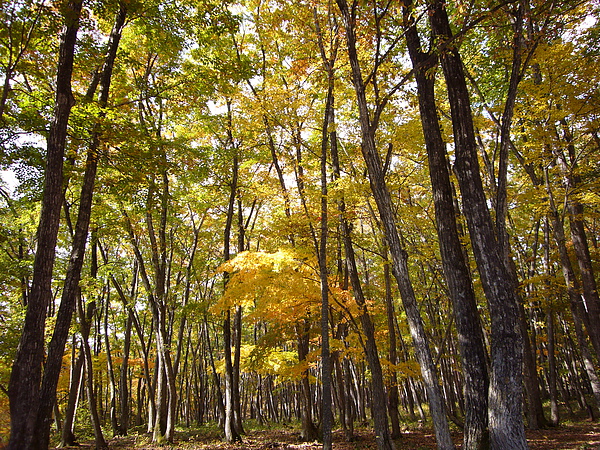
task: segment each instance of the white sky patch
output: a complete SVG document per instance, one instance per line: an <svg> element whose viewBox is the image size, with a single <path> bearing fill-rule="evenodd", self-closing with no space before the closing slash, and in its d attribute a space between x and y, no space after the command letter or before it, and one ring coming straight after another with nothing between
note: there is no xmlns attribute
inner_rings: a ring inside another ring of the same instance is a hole
<svg viewBox="0 0 600 450"><path fill-rule="evenodd" d="M598 19L598 18L592 15L588 15L582 23L581 22L580 29L582 30L586 30L593 26L597 23Z"/></svg>
<svg viewBox="0 0 600 450"><path fill-rule="evenodd" d="M207 105L211 114L216 115L223 114L227 112L227 105L222 103L216 103L213 101L209 101L208 100Z"/></svg>
<svg viewBox="0 0 600 450"><path fill-rule="evenodd" d="M0 179L1 177L3 183L8 189L11 194L13 193L18 186L19 182L15 174L12 170L4 170L0 171Z"/></svg>

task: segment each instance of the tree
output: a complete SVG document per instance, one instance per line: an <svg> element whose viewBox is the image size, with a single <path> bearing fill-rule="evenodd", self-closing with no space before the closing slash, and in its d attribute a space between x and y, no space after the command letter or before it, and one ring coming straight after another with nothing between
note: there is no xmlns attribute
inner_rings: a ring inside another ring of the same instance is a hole
<svg viewBox="0 0 600 450"><path fill-rule="evenodd" d="M93 189L100 155L100 144L101 134L99 125L95 125L92 132L91 144L88 150L82 189L70 260L57 319L45 364L40 396L40 405L37 419L34 446L41 448L48 447L49 441L51 414L52 408L55 401L56 389L66 342L68 336L72 315L75 309L76 299L79 293L79 285L85 252L92 206ZM100 76L100 89L98 101L100 108L106 108L108 101L112 73L127 12L125 6L121 5L116 15L114 26L109 38L107 55ZM100 119L104 118L106 113L100 112Z"/></svg>
<svg viewBox="0 0 600 450"><path fill-rule="evenodd" d="M527 448L522 419L522 366L523 338L517 326L519 319L517 301L511 280L506 267L500 256L501 252L496 239L480 175L470 100L460 54L452 40L453 34L451 30L445 6L440 1L430 5L430 22L433 35L444 47L440 56L440 62L443 69L451 109L455 146L455 169L461 191L463 208L479 272L489 304L492 327L491 359L492 363L489 398L489 416L490 440L492 448Z"/></svg>
<svg viewBox="0 0 600 450"><path fill-rule="evenodd" d="M436 225L445 277L451 295L459 341L463 369L465 398L465 412L464 449L478 449L486 446L488 437L487 398L489 382L487 370L487 358L474 290L472 286L470 269L465 258L456 221L457 214L454 207L454 197L449 172L447 156L439 122L435 98L435 78L430 75L437 60L431 51L426 52L422 50L414 16L416 12L407 8L405 13L407 45L413 65L417 84L421 122L426 143L435 210Z"/></svg>
<svg viewBox="0 0 600 450"><path fill-rule="evenodd" d="M392 269L398 285L411 330L411 334L426 385L431 413L434 421L438 448L454 448L450 434L436 372L426 339L422 322L407 267L407 255L401 244L392 211L391 199L386 185L380 157L376 147L375 134L378 117L371 117L368 108L368 102L366 96L366 88L356 49L356 36L355 31L357 2L353 2L351 9L345 0L337 1L344 20L349 58L352 70L352 79L355 89L358 103L361 133L361 147L368 170L371 189L381 217L392 260ZM380 114L381 104L375 114Z"/></svg>
<svg viewBox="0 0 600 450"><path fill-rule="evenodd" d="M65 25L62 32L56 81L56 94L54 116L47 139L47 151L42 208L38 230L38 242L34 265L32 286L23 331L13 366L9 388L9 395L11 407L11 435L10 448L15 449L35 448L32 443L40 402L39 398L44 344L44 335L46 312L51 299L50 285L55 257L55 250L62 202L63 160L69 115L74 102L71 90L71 77L73 69L74 50L82 5L81 1L68 3L64 11Z"/></svg>

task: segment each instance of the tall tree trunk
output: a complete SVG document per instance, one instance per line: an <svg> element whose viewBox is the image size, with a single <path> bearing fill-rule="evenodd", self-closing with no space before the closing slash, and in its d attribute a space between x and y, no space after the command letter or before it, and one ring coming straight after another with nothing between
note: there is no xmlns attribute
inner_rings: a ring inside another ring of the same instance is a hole
<svg viewBox="0 0 600 450"><path fill-rule="evenodd" d="M388 339L389 345L388 358L391 365L396 365L398 361L397 353L395 317L395 310L393 302L391 280L391 273L389 264L386 261L384 267L385 297L388 332ZM397 439L401 437L400 421L400 417L398 409L399 403L398 379L396 370L392 370L387 388L388 396L388 410L392 429L391 434L391 439ZM386 258L387 260L387 247L386 249Z"/></svg>
<svg viewBox="0 0 600 450"><path fill-rule="evenodd" d="M548 386L550 397L550 417L549 424L554 427L558 426L560 422L560 417L558 405L557 377L558 373L556 361L555 346L555 313L552 299L550 299L546 314L547 340L548 364ZM550 279L551 274L550 265L550 226L547 218L545 218L544 223L543 265L546 276ZM545 283L548 285L549 281Z"/></svg>
<svg viewBox="0 0 600 450"><path fill-rule="evenodd" d="M390 195L386 185L381 161L376 147L374 134L376 130L371 122L363 78L356 47L355 22L356 17L355 2L351 11L345 0L336 0L344 19L348 51L358 106L361 131L361 148L367 167L371 189L379 211L392 259L392 271L397 282L402 300L407 316L417 359L420 365L427 392L438 448L443 449L455 449L451 438L442 395L434 363L431 355L408 269L408 256L402 246L397 229Z"/></svg>
<svg viewBox="0 0 600 450"><path fill-rule="evenodd" d="M205 314L203 326L205 334L204 335L207 347L213 379L214 387L216 391L216 409L218 412L218 420L219 424L223 424L225 419L225 406L222 392L220 379L216 369L210 337L210 331L208 325L208 319Z"/></svg>
<svg viewBox="0 0 600 450"><path fill-rule="evenodd" d="M584 312L592 326L587 329L598 359L600 357L600 326L596 326L600 321L600 298L598 291L584 225L584 211L583 206L577 197L577 192L580 182L580 177L577 173L576 152L573 137L568 129L567 123L564 118L561 122L570 162L561 150L556 150L557 161L563 176L565 186L569 193L566 199L570 228L570 232L574 251L579 269L585 305Z"/></svg>
<svg viewBox="0 0 600 450"><path fill-rule="evenodd" d="M490 310L492 339L491 346L492 370L488 400L490 440L492 449L527 449L522 414L522 372L523 350L522 336L518 326L519 320L517 300L507 268L503 260L501 250L494 234L494 227L489 212L479 169L470 101L460 54L451 40L453 36L445 7L442 1L437 0L430 5L429 17L435 41L444 47L439 55L446 82L451 110L455 144L455 168L461 191L464 211L476 261Z"/></svg>
<svg viewBox="0 0 600 450"><path fill-rule="evenodd" d="M386 398L383 380L383 375L376 344L374 326L367 308L360 281L356 264L350 233L350 228L345 219L342 219L346 256L348 263L350 278L353 290L354 297L360 309L360 315L359 319L361 323L363 333L365 334L365 347L367 359L371 373L371 393L372 397L371 401L371 405L375 428L376 438L378 449L395 449L389 430L387 418Z"/></svg>
<svg viewBox="0 0 600 450"><path fill-rule="evenodd" d="M133 324L133 316L131 312L128 312L125 328L125 333L123 353L123 357L121 367L119 383L120 417L120 424L119 435L124 436L128 435L130 409L129 402L130 397L128 384L129 378L129 358L131 346L131 335Z"/></svg>
<svg viewBox="0 0 600 450"><path fill-rule="evenodd" d="M65 411L65 417L62 430L60 447L72 446L75 445L75 436L73 430L74 421L81 392L83 378L82 373L84 358L83 352L80 350L77 356L74 360L72 359L70 385L67 407ZM72 345L72 351L74 355L77 351L76 339L74 335Z"/></svg>
<svg viewBox="0 0 600 450"><path fill-rule="evenodd" d="M84 356L85 364L85 384L91 423L94 431L96 449L104 449L108 447L103 434L97 405L97 398L94 390L93 365L92 355L88 339L91 326L94 316L96 308L96 304L93 300L88 304L86 313L84 313L82 299L79 297L78 306L78 310L80 325L80 330L82 337L82 343L81 350ZM46 447L38 447L41 449Z"/></svg>
<svg viewBox="0 0 600 450"><path fill-rule="evenodd" d="M517 96L517 90L526 66L523 62L522 54L524 49L523 24L524 20L524 11L523 2L519 1L514 6L512 11L513 21L512 25L514 33L512 45L513 53L511 71L503 114L500 126L500 145L495 207L496 234L498 241L507 270L513 281L513 288L517 296L523 345L524 386L527 402L526 401L528 424L528 428L537 429L546 425L547 421L544 415L539 387L535 357L529 337L529 329L522 300L518 292L519 284L515 266L511 256L509 235L506 225L506 220L508 213L508 197L507 193L510 138L514 108Z"/></svg>
<svg viewBox="0 0 600 450"><path fill-rule="evenodd" d="M233 325L234 337L233 341L234 347L233 370L233 400L235 427L239 434L244 434L245 432L243 427L240 388L240 372L241 356L242 334L242 327L243 309L241 305L236 305ZM246 243L245 240L245 230L242 205L242 201L240 197L239 189L237 189L238 199L238 252L244 252Z"/></svg>
<svg viewBox="0 0 600 450"><path fill-rule="evenodd" d="M8 388L10 404L11 430L9 449L14 450L30 449L36 434L40 387L44 354L44 336L46 312L52 299L51 284L62 201L63 161L69 116L74 101L71 89L71 77L73 69L74 51L82 5L82 1L71 1L65 8L65 25L62 31L58 59L58 68L56 80L56 93L54 113L47 140L47 151L41 214L37 234L37 248L34 261L32 284L23 329L13 364Z"/></svg>
<svg viewBox="0 0 600 450"><path fill-rule="evenodd" d="M108 388L109 392L109 413L113 437L120 434L120 429L117 416L117 387L115 375L115 372L110 341L110 335L108 323L108 318L110 310L110 292L108 289L105 303L104 314L104 333L107 364L107 372L109 384Z"/></svg>
<svg viewBox="0 0 600 450"><path fill-rule="evenodd" d="M301 413L302 421L301 440L308 442L312 442L318 439L318 431L313 421L312 414L312 401L308 367L302 372L300 381L301 387ZM310 329L310 321L306 319L297 324L298 344L298 360L300 364L304 363L309 353Z"/></svg>
<svg viewBox="0 0 600 450"><path fill-rule="evenodd" d="M382 370L376 343L374 326L369 313L367 307L358 273L354 251L351 238L350 225L345 217L346 213L344 201L340 200L338 204L342 226L342 232L347 264L354 297L360 309L360 320L363 333L365 334L365 345L367 360L371 374L371 404L377 444L379 449L395 449L389 429L387 417L387 404ZM331 159L335 161L334 166L339 164L337 153L337 137L332 135L332 153L336 156Z"/></svg>
<svg viewBox="0 0 600 450"><path fill-rule="evenodd" d="M224 428L225 440L230 443L239 442L243 441L235 426L234 387L233 376L234 378L231 350L232 339L231 336L231 312L229 307L224 313L223 326L223 345L225 364L225 409ZM237 150L233 157L231 189L224 232L224 261L230 260L230 247L231 231L234 213L235 202L238 186L238 173L239 163ZM229 275L225 272L224 277L224 285L227 285ZM230 134L229 139L233 140Z"/></svg>
<svg viewBox="0 0 600 450"><path fill-rule="evenodd" d="M585 336L584 329L590 330L597 327L597 323L591 323L586 311L583 299L580 290L579 282L575 276L566 245L566 238L563 224L554 201L553 193L550 187L547 170L544 175L550 209L549 214L554 238L556 242L561 266L567 289L567 293L568 297L577 339L581 350L584 363L584 368L591 383L597 406L600 408L600 386L597 375Z"/></svg>
<svg viewBox="0 0 600 450"><path fill-rule="evenodd" d="M92 134L91 144L87 153L87 158L80 198L77 221L74 234L70 259L56 322L52 339L49 346L40 394L40 406L37 419L35 444L43 448L48 447L51 419L51 413L56 394L56 389L61 368L64 349L69 332L72 316L76 302L88 235L88 231L91 214L93 192L98 162L101 130L95 124ZM107 103L114 64L127 11L122 7L116 15L114 26L110 36L107 55L104 64L100 81L99 105L104 108ZM101 112L99 116L103 117L105 113Z"/></svg>
<svg viewBox="0 0 600 450"><path fill-rule="evenodd" d="M333 80L329 77L328 89L323 124L321 144L320 166L321 172L320 176L321 186L321 205L320 238L318 248L318 258L321 295L321 353L322 375L322 440L324 449L332 449L332 429L333 423L332 400L332 373L331 356L329 342L329 291L327 259L328 211L327 160L327 153L329 130L328 124L333 124L334 95L333 90Z"/></svg>
<svg viewBox="0 0 600 450"><path fill-rule="evenodd" d="M488 440L487 395L489 384L486 353L475 295L472 285L470 269L465 258L456 221L457 213L454 207L454 196L451 183L445 146L442 136L435 101L435 79L427 73L435 62L433 55L423 52L416 26L408 9L405 14L407 24L406 39L415 72L417 84L420 112L428 157L430 178L433 192L437 233L441 252L443 269L452 302L456 327L458 334L464 384L465 406L465 425L463 441L463 449L477 449L486 447Z"/></svg>

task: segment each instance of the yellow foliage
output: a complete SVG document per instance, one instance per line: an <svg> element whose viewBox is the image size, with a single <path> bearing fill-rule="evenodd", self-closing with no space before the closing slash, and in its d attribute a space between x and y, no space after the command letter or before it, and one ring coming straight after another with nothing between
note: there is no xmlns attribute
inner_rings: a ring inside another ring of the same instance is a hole
<svg viewBox="0 0 600 450"><path fill-rule="evenodd" d="M296 352L285 351L258 345L244 344L240 349L241 371L245 373L255 373L263 375L277 375L280 380L299 379L302 373L306 368L305 363L299 364ZM218 373L224 373L225 367L225 361L222 359L215 362L215 367Z"/></svg>
<svg viewBox="0 0 600 450"><path fill-rule="evenodd" d="M416 360L410 360L405 362L401 362L396 364L391 364L387 359L382 359L381 363L385 373L389 374L395 371L399 380L404 380L410 377L411 378L419 379L421 377L421 373L420 366Z"/></svg>
<svg viewBox="0 0 600 450"><path fill-rule="evenodd" d="M309 257L300 255L297 251L289 249L281 249L274 253L260 252L242 252L232 259L224 263L218 268L218 272L227 272L231 275L223 296L211 309L215 312L222 311L235 305L245 306L251 310L249 317L255 320L264 320L279 323L291 323L306 315L309 310L320 303L320 284L314 268L314 262Z"/></svg>
<svg viewBox="0 0 600 450"><path fill-rule="evenodd" d="M8 397L2 393L0 396L0 448L7 444L10 436L10 417L9 404Z"/></svg>

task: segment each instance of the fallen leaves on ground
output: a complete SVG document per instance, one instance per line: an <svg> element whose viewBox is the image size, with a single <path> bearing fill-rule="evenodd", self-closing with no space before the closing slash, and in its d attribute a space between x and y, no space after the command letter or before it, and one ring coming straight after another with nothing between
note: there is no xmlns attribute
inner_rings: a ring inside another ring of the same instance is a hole
<svg viewBox="0 0 600 450"><path fill-rule="evenodd" d="M110 449L127 450L139 449L152 450L202 450L314 450L322 448L319 442L300 442L299 431L289 428L267 430L253 430L244 435L242 443L230 444L194 431L177 431L174 444L160 445L151 444L149 435L136 435L114 438L109 441ZM600 424L587 422L539 430L528 430L527 434L530 450L600 450ZM405 431L402 437L395 441L397 450L436 450L435 437L431 430L423 429ZM341 430L336 430L333 437L333 449L338 450L366 450L377 449L372 431L366 430L355 430L355 440L347 442ZM460 448L461 436L458 432L453 435L456 446ZM70 449L80 449L93 448L93 443L87 443Z"/></svg>

